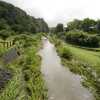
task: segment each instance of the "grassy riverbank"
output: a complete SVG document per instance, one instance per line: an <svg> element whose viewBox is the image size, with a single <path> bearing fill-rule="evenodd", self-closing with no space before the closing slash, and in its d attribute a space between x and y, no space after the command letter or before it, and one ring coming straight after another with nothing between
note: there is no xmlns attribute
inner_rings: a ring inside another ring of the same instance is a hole
<svg viewBox="0 0 100 100"><path fill-rule="evenodd" d="M8 83L4 89L3 89L1 94L0 95L0 100L47 100L47 91L45 87L44 81L42 77L40 65L41 63L41 58L38 54L38 52L41 47L41 35L39 34L35 35L23 35L15 36L14 38L16 42L16 47L20 55L17 59L10 63L11 64L3 65L7 69L11 69L13 77L12 78Z"/></svg>
<svg viewBox="0 0 100 100"><path fill-rule="evenodd" d="M84 49L81 48L76 46L65 43L59 39L55 38L57 37L52 37L52 40L51 40L55 45L57 49L58 53L61 58L62 62L63 65L64 63L64 66L68 67L71 71L77 74L81 75L83 80L82 79L82 84L86 87L90 88L89 89L94 95L96 99L96 100L100 100L100 54L99 50L98 52L90 50Z"/></svg>

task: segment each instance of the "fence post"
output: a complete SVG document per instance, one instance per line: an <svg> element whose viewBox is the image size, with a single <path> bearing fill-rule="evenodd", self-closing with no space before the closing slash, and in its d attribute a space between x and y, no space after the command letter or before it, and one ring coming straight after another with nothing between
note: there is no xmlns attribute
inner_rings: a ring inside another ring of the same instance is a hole
<svg viewBox="0 0 100 100"><path fill-rule="evenodd" d="M7 48L9 47L9 42L6 42Z"/></svg>

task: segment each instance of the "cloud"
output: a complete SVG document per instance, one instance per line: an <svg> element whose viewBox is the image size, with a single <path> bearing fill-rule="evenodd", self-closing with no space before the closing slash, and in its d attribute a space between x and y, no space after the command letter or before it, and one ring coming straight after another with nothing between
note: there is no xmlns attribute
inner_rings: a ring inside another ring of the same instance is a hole
<svg viewBox="0 0 100 100"><path fill-rule="evenodd" d="M36 17L42 17L47 21L50 26L54 26L58 23L60 22L65 24L69 21L75 18L81 19L84 18L88 17L96 19L100 18L100 12L99 14L100 5L99 7L100 1L100 0L2 0L5 1L9 2L21 8L27 12L29 14Z"/></svg>

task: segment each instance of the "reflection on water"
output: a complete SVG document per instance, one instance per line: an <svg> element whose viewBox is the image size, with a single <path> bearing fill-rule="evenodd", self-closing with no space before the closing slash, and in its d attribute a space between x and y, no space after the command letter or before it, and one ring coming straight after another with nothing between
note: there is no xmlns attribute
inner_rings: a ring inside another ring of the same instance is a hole
<svg viewBox="0 0 100 100"><path fill-rule="evenodd" d="M46 83L48 88L48 92L49 100L93 100L93 98L89 91L82 86L80 82L81 78L77 75L76 75L71 72L66 68L61 65L60 59L56 52L56 51L53 44L52 44L46 39L44 39L43 42L43 48L40 52L41 57L42 55L42 64L41 68L43 75L44 73L44 78L46 81Z"/></svg>

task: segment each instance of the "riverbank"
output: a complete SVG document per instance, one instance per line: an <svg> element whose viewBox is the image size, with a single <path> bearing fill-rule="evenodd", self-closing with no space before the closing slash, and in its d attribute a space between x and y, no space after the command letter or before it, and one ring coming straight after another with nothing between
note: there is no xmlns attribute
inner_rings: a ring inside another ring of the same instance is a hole
<svg viewBox="0 0 100 100"><path fill-rule="evenodd" d="M0 100L32 100L47 100L47 91L45 87L44 82L41 71L41 66L40 68L41 62L41 58L38 54L39 49L40 51L41 45L41 35L39 34L35 35L22 35L14 37L16 44L16 46L18 50L20 55L17 59L10 63L6 65L5 64L5 69L11 69L13 72L13 76L11 80L8 83L0 95Z"/></svg>
<svg viewBox="0 0 100 100"><path fill-rule="evenodd" d="M100 100L100 60L99 53L97 52L87 50L77 47L73 46L69 44L65 43L59 39L55 37L54 36L51 40L55 45L57 49L57 53L58 51L60 58L61 56L62 64L70 69L70 71L71 71L77 74L81 75L82 79L82 83L85 87L89 87L88 88L91 92L92 93L93 93L96 100Z"/></svg>

